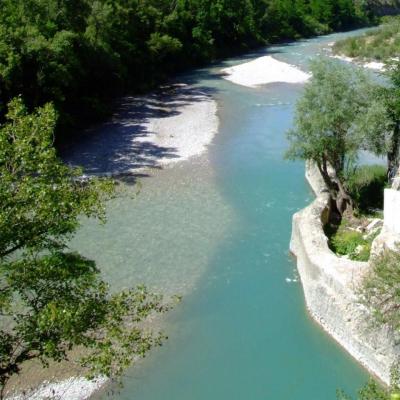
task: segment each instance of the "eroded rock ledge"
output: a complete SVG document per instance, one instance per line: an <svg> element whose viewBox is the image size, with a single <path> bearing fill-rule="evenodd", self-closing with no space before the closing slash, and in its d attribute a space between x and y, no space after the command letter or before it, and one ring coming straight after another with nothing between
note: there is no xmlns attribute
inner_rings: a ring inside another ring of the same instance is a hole
<svg viewBox="0 0 400 400"><path fill-rule="evenodd" d="M328 241L323 230L323 225L327 221L330 211L330 198L318 169L310 164L306 165L306 177L315 194L316 198L312 204L294 215L290 248L291 252L297 257L297 265L304 291L307 307L312 317L340 344L359 362L373 374L385 383L389 384L391 367L400 356L400 349L399 338L394 337L393 333L385 327L379 328L371 328L371 317L366 308L357 302L357 290L361 278L368 268L368 263L353 261L336 256L328 247Z"/></svg>

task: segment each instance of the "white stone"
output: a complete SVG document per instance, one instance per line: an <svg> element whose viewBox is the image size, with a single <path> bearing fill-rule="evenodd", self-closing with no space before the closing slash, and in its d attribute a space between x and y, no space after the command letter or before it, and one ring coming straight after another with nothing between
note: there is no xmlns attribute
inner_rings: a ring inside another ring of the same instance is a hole
<svg viewBox="0 0 400 400"><path fill-rule="evenodd" d="M366 229L367 232L369 233L373 233L378 229L382 227L382 220L378 218L374 218L369 224Z"/></svg>
<svg viewBox="0 0 400 400"><path fill-rule="evenodd" d="M384 196L384 225L387 230L395 234L400 235L400 191L392 189L385 189Z"/></svg>

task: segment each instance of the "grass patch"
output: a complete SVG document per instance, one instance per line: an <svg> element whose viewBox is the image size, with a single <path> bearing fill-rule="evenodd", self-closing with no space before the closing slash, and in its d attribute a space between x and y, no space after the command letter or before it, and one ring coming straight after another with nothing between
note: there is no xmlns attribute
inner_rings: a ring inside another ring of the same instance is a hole
<svg viewBox="0 0 400 400"><path fill-rule="evenodd" d="M366 221L355 219L350 222L346 219L343 219L340 224L336 229L336 230L331 227L331 231L327 230L329 241L329 246L334 253L343 256L348 256L349 260L360 261L368 261L370 257L372 243L380 231L373 232L373 234L363 233L355 230L355 227L362 225Z"/></svg>
<svg viewBox="0 0 400 400"><path fill-rule="evenodd" d="M384 17L383 20L383 24L375 30L368 32L361 36L357 37L349 38L336 42L333 48L333 53L369 61L375 60L377 61L384 62L389 60L394 57L398 57L400 53L400 16Z"/></svg>

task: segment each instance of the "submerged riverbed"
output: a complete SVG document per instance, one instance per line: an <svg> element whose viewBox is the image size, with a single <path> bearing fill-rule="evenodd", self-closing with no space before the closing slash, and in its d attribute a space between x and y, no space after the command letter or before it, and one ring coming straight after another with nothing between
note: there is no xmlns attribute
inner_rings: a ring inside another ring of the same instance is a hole
<svg viewBox="0 0 400 400"><path fill-rule="evenodd" d="M302 84L276 83L256 88L247 88L222 79L220 69L269 54L281 61L298 66L305 72L310 58L325 52L331 42L356 33L332 35L272 48L195 72L184 78L197 86L208 88L218 102L220 124L219 131L207 153L156 172L142 179L139 195L136 187L125 185L121 196L108 205L108 224L100 227L91 221L85 223L71 245L97 261L105 276L117 289L142 283L159 292L184 295L183 300L167 317L163 329L170 336L164 347L156 350L138 366L130 370L124 380L124 388L111 397L117 399L160 400L203 400L207 399L334 400L337 387L354 394L367 378L365 371L307 316L301 285L296 274L295 263L288 253L292 214L311 201L312 195L304 179L304 164L282 160L287 145L285 133L291 126L296 99L301 94Z"/></svg>

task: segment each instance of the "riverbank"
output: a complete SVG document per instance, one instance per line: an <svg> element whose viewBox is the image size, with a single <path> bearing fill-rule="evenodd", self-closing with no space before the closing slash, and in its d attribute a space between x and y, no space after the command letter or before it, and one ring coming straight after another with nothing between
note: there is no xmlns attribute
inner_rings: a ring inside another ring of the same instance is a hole
<svg viewBox="0 0 400 400"><path fill-rule="evenodd" d="M63 155L67 163L73 166L82 166L86 175L120 176L142 174L144 175L171 165L200 155L206 151L218 130L217 103L212 96L212 92L204 88L196 88L185 83L177 83L162 87L157 91L144 96L127 97L122 99L119 108L110 121L86 131L83 141L67 149ZM28 363L21 376L17 376L11 386L18 388L17 393L9 393L7 400L40 400L48 398L82 400L87 399L107 385L108 379L100 378L93 381L84 378L82 369L72 361L54 364L47 372L41 366L34 363ZM182 294L179 290L173 293Z"/></svg>
<svg viewBox="0 0 400 400"><path fill-rule="evenodd" d="M179 162L204 153L218 130L217 104L207 89L196 88L185 83L176 83L161 87L158 91L142 96L130 96L122 99L116 112L110 121L86 131L83 140L76 144L69 147L62 155L66 162L70 165L83 167L85 174L114 176L138 173L147 169L159 169L173 163Z"/></svg>
<svg viewBox="0 0 400 400"><path fill-rule="evenodd" d="M107 382L107 379L103 378L98 378L95 380L89 380L82 377L72 377L64 380L52 382L45 381L38 387L34 389L26 391L21 394L14 395L7 397L7 400L44 400L48 399L57 400L69 399L74 400L83 400L87 399L96 392L100 390Z"/></svg>
<svg viewBox="0 0 400 400"><path fill-rule="evenodd" d="M355 58L349 57L342 55L335 55L331 57L346 62L353 63L359 66L369 69L381 72L385 70L385 65L383 62L373 61L363 62Z"/></svg>
<svg viewBox="0 0 400 400"><path fill-rule="evenodd" d="M108 224L101 226L85 220L72 248L95 261L109 282L117 287L139 282L163 292L184 294L182 303L167 323L169 340L138 368L129 371L120 393L112 395L112 399L175 400L218 398L261 398L306 400L312 398L334 400L336 388L341 387L353 394L366 378L365 372L314 325L304 313L302 295L292 261L286 254L292 213L309 200L309 193L303 182L301 166L281 160L286 147L285 133L290 127L294 102L301 91L301 85L267 85L251 90L218 77L221 65L204 70L194 76L198 84L218 92L220 127L209 153L152 173L151 179L144 179L139 196L135 195L136 189L122 184L128 195L107 205ZM320 52L330 38L319 38L276 48L277 57L292 65L306 66L298 61Z"/></svg>
<svg viewBox="0 0 400 400"><path fill-rule="evenodd" d="M353 261L337 256L329 249L323 226L328 221L329 213L330 197L321 176L316 168L308 164L306 168L306 177L315 194L316 198L311 205L294 215L290 249L297 259L297 265L304 291L307 307L311 315L323 328L328 333L370 372L386 384L390 384L390 374L392 365L397 361L400 354L400 347L393 334L386 327L378 328L371 327L368 310L357 302L357 291L361 280L368 268L368 263Z"/></svg>

